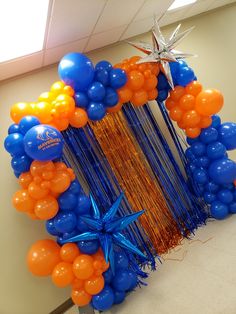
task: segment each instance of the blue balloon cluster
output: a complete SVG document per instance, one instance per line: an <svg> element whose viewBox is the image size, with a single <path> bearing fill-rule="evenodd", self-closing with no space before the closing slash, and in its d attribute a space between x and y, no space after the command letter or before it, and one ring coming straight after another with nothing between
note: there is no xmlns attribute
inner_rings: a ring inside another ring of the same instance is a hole
<svg viewBox="0 0 236 314"><path fill-rule="evenodd" d="M160 72L157 78L158 80L157 88L158 90L158 96L156 100L159 102L162 102L166 100L168 96L169 92L171 88L167 80L165 75L161 72Z"/></svg>
<svg viewBox="0 0 236 314"><path fill-rule="evenodd" d="M227 157L227 150L236 148L236 124L232 123L225 123L221 124L220 116L216 115L212 117L212 122L211 126L202 130L200 136L195 139L188 138L187 141L190 146L185 152L190 171L192 174L194 182L197 184L197 188L199 195L203 197L206 203L210 205L211 216L217 219L223 219L230 213L236 213L236 189L234 185L234 181L236 178L236 163Z"/></svg>
<svg viewBox="0 0 236 314"><path fill-rule="evenodd" d="M100 311L104 311L109 309L113 304L118 304L122 303L125 299L127 292L132 291L136 287L138 283L138 279L137 275L134 271L129 268L129 261L124 251L118 251L114 253L115 267L115 276L112 271L110 267L103 275L105 281L105 285L103 290L98 294L92 297L91 303L94 308Z"/></svg>
<svg viewBox="0 0 236 314"><path fill-rule="evenodd" d="M179 62L170 62L169 65L170 65L171 73L174 85L175 86L177 85L185 87L187 85L191 82L197 79L196 78L196 77L193 70L189 67L185 61L181 60L177 61Z"/></svg>
<svg viewBox="0 0 236 314"><path fill-rule="evenodd" d="M111 64L107 61L101 61L96 64L95 69L91 60L83 54L79 53L69 53L63 57L59 64L58 72L61 79L68 85L72 86L75 91L75 97L76 106L79 107L84 108L87 112L89 119L95 121L101 120L106 115L106 108L113 107L117 104L119 100L117 90L125 85L127 81L127 76L124 70L117 68L113 68Z"/></svg>

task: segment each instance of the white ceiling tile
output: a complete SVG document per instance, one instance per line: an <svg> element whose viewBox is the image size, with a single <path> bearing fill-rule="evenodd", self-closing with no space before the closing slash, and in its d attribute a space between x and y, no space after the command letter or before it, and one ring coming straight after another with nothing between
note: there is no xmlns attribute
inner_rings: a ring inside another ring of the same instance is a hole
<svg viewBox="0 0 236 314"><path fill-rule="evenodd" d="M189 8L187 6L183 8L178 10L168 12L161 18L159 22L161 27L162 26L167 25L173 23L177 21L180 21L185 15L185 14Z"/></svg>
<svg viewBox="0 0 236 314"><path fill-rule="evenodd" d="M169 7L174 1L175 0L164 0L166 1L160 0L146 0L146 1L139 12L138 13L135 17L134 21L144 19L154 15L155 13L157 16L157 17L162 15Z"/></svg>
<svg viewBox="0 0 236 314"><path fill-rule="evenodd" d="M50 48L73 41L88 37L91 33L95 25L97 20L103 9L106 2L106 0L56 0L53 5L51 19L49 26L48 36L47 41L46 48Z"/></svg>
<svg viewBox="0 0 236 314"><path fill-rule="evenodd" d="M145 19L133 22L130 24L124 33L121 38L121 40L129 38L146 32L151 30L151 29L153 25L153 17L150 17Z"/></svg>
<svg viewBox="0 0 236 314"><path fill-rule="evenodd" d="M84 39L56 47L54 48L48 49L45 51L44 58L43 66L47 66L47 65L59 62L62 57L66 54L70 52L83 52L88 40L88 38L84 38Z"/></svg>
<svg viewBox="0 0 236 314"><path fill-rule="evenodd" d="M185 14L184 17L185 18L193 16L207 11L209 7L214 1L215 0L201 0L203 1L198 1L193 4L188 10Z"/></svg>
<svg viewBox="0 0 236 314"><path fill-rule="evenodd" d="M101 32L120 26L127 24L131 22L135 15L142 6L144 2L144 0L108 0L108 1L98 21L94 30L94 33L98 33Z"/></svg>
<svg viewBox="0 0 236 314"><path fill-rule="evenodd" d="M231 3L236 2L235 0L215 0L210 6L209 8L210 10L218 7L226 5Z"/></svg>
<svg viewBox="0 0 236 314"><path fill-rule="evenodd" d="M6 62L0 63L0 81L3 80L7 79L14 76L29 72L38 68L42 68L43 56L43 51L36 53L20 58Z"/></svg>
<svg viewBox="0 0 236 314"><path fill-rule="evenodd" d="M92 35L89 40L88 44L85 48L85 51L89 51L106 46L107 45L117 42L124 31L126 29L127 25L123 25L125 26L118 27L105 32L103 32L96 34Z"/></svg>

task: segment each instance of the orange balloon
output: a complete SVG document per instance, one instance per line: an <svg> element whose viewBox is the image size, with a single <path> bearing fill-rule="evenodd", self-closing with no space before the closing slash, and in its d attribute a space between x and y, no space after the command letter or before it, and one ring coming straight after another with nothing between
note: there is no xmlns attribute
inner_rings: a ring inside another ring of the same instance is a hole
<svg viewBox="0 0 236 314"><path fill-rule="evenodd" d="M92 257L88 255L82 254L83 255L79 255L74 261L73 266L73 271L75 275L78 279L83 279L83 280L87 279L92 276L94 272L93 263L93 259Z"/></svg>
<svg viewBox="0 0 236 314"><path fill-rule="evenodd" d="M156 89L157 84L158 80L157 82L157 78L156 76L152 74L149 78L145 79L145 81L143 87L146 91L149 91L154 89L155 87Z"/></svg>
<svg viewBox="0 0 236 314"><path fill-rule="evenodd" d="M60 131L62 131L66 130L69 126L69 119L67 118L59 118L57 119L53 119L52 123L53 123L52 127L53 126Z"/></svg>
<svg viewBox="0 0 236 314"><path fill-rule="evenodd" d="M128 61L131 63L135 63L141 59L141 57L139 56L132 56Z"/></svg>
<svg viewBox="0 0 236 314"><path fill-rule="evenodd" d="M24 212L32 212L34 208L35 204L35 200L31 198L28 192L28 190L24 190L24 189L22 190L18 190L18 191L14 193L12 201L13 202L13 206L19 211Z"/></svg>
<svg viewBox="0 0 236 314"><path fill-rule="evenodd" d="M154 100L157 98L158 94L158 92L156 88L147 92L148 96L148 99L149 101Z"/></svg>
<svg viewBox="0 0 236 314"><path fill-rule="evenodd" d="M169 115L171 119L177 122L181 120L183 115L183 111L177 106L174 107L173 106L169 112Z"/></svg>
<svg viewBox="0 0 236 314"><path fill-rule="evenodd" d="M195 105L195 97L193 95L189 94L186 94L182 96L179 100L179 106L182 110L186 111L194 109Z"/></svg>
<svg viewBox="0 0 236 314"><path fill-rule="evenodd" d="M182 120L185 125L185 127L194 127L198 125L201 119L200 115L194 110L192 110L185 112L183 115Z"/></svg>
<svg viewBox="0 0 236 314"><path fill-rule="evenodd" d="M96 276L98 277L93 276L91 277L87 280L85 282L84 288L86 292L92 295L95 295L99 293L104 287L104 279L102 275L100 276Z"/></svg>
<svg viewBox="0 0 236 314"><path fill-rule="evenodd" d="M44 240L40 240L36 242L33 244L28 252L27 257L27 264L29 269L34 275L39 276L47 276L51 274L54 268L60 261L60 256L59 252L60 250L60 246L54 241L50 239L46 239Z"/></svg>
<svg viewBox="0 0 236 314"><path fill-rule="evenodd" d="M188 137L191 138L195 138L199 136L201 132L201 129L197 127L192 127L194 128L186 128L185 132Z"/></svg>
<svg viewBox="0 0 236 314"><path fill-rule="evenodd" d="M32 109L30 105L28 103L24 102L20 102L15 104L11 107L10 114L11 118L15 123L19 123L19 122L23 117L27 115L31 115L32 113Z"/></svg>
<svg viewBox="0 0 236 314"><path fill-rule="evenodd" d="M204 116L209 116L215 114L220 111L223 106L223 102L224 102L223 96L218 90L214 89L209 89L199 93L196 98L196 104L195 108L198 113Z"/></svg>
<svg viewBox="0 0 236 314"><path fill-rule="evenodd" d="M138 71L142 72L142 73L147 70L147 66L146 63L145 63L138 64L138 68L137 66Z"/></svg>
<svg viewBox="0 0 236 314"><path fill-rule="evenodd" d="M24 189L27 189L30 183L32 182L33 178L31 174L29 173L31 172L24 172L26 173L22 173L19 177L19 182L20 186Z"/></svg>
<svg viewBox="0 0 236 314"><path fill-rule="evenodd" d="M52 275L52 280L54 284L58 287L65 287L72 283L74 278L74 276L72 268L72 264L64 262L61 262L57 264L53 270Z"/></svg>
<svg viewBox="0 0 236 314"><path fill-rule="evenodd" d="M48 172L44 171L41 176L42 176L42 179L47 180L51 180L54 176L55 172L53 171L46 171Z"/></svg>
<svg viewBox="0 0 236 314"><path fill-rule="evenodd" d="M133 70L128 73L128 78L127 87L131 89L132 90L136 91L140 89L144 84L144 78L143 74L139 71L135 70Z"/></svg>
<svg viewBox="0 0 236 314"><path fill-rule="evenodd" d="M88 120L88 116L85 110L81 108L76 108L74 112L69 119L69 122L73 127L78 128L84 127L87 124Z"/></svg>
<svg viewBox="0 0 236 314"><path fill-rule="evenodd" d="M37 116L41 123L48 123L52 120L52 116L51 113L52 107L51 103L44 101L43 101L35 104L35 106L33 110L33 114L36 116Z"/></svg>
<svg viewBox="0 0 236 314"><path fill-rule="evenodd" d="M106 271L108 269L110 264L108 263L110 262L106 263L105 259L102 264L102 272Z"/></svg>
<svg viewBox="0 0 236 314"><path fill-rule="evenodd" d="M66 85L63 89L63 93L64 93L72 97L73 97L75 92L74 93L74 89L70 86Z"/></svg>
<svg viewBox="0 0 236 314"><path fill-rule="evenodd" d="M179 100L183 95L184 97L185 91L184 87L180 86L176 86L173 90L170 91L170 98L175 101L179 101Z"/></svg>
<svg viewBox="0 0 236 314"><path fill-rule="evenodd" d="M181 120L177 122L178 127L182 129L185 129L186 127L184 120L183 122L183 117Z"/></svg>
<svg viewBox="0 0 236 314"><path fill-rule="evenodd" d="M168 110L170 110L178 105L178 103L174 101L174 100L169 97L168 97L165 102L165 105Z"/></svg>
<svg viewBox="0 0 236 314"><path fill-rule="evenodd" d="M148 96L147 92L143 89L138 89L140 90L135 91L132 96L131 101L134 106L141 106L148 102Z"/></svg>
<svg viewBox="0 0 236 314"><path fill-rule="evenodd" d="M58 81L54 83L51 86L50 91L56 96L62 93L65 86L65 85L62 81Z"/></svg>
<svg viewBox="0 0 236 314"><path fill-rule="evenodd" d="M118 105L117 103L114 107L110 107L108 108L107 106L106 111L106 112L111 113L115 113L121 110L123 104L119 102L118 101Z"/></svg>
<svg viewBox="0 0 236 314"><path fill-rule="evenodd" d="M49 190L47 189L42 188L42 187L34 182L31 182L28 187L28 191L30 196L33 198L38 200L45 197L49 194Z"/></svg>
<svg viewBox="0 0 236 314"><path fill-rule="evenodd" d="M206 128L210 126L212 122L212 118L208 116L202 116L200 122L198 126L200 128Z"/></svg>
<svg viewBox="0 0 236 314"><path fill-rule="evenodd" d="M151 72L157 77L160 71L160 68L158 63L150 63L151 67Z"/></svg>
<svg viewBox="0 0 236 314"><path fill-rule="evenodd" d="M27 215L33 220L39 220L39 219L34 213L30 212L28 212Z"/></svg>
<svg viewBox="0 0 236 314"><path fill-rule="evenodd" d="M80 252L77 245L74 243L67 243L63 245L60 250L60 256L63 261L72 263L75 259L80 253Z"/></svg>
<svg viewBox="0 0 236 314"><path fill-rule="evenodd" d="M119 95L119 99L121 103L126 103L126 102L130 101L130 100L132 96L132 91L127 87L123 87L117 91L118 95Z"/></svg>
<svg viewBox="0 0 236 314"><path fill-rule="evenodd" d="M45 220L53 218L57 213L59 209L58 203L56 199L52 196L49 195L37 201L35 205L35 214L41 219Z"/></svg>
<svg viewBox="0 0 236 314"><path fill-rule="evenodd" d="M72 289L74 290L78 290L84 287L84 281L80 279L76 278L75 277L72 283Z"/></svg>
<svg viewBox="0 0 236 314"><path fill-rule="evenodd" d="M77 290L72 290L71 297L74 303L79 306L84 306L90 303L92 296L85 291L86 290L80 289L75 289Z"/></svg>
<svg viewBox="0 0 236 314"><path fill-rule="evenodd" d="M41 176L41 175L43 172L54 171L55 169L54 163L51 161L38 161L34 160L31 164L30 168L30 172L32 175L33 176Z"/></svg>
<svg viewBox="0 0 236 314"><path fill-rule="evenodd" d="M192 96L197 96L202 90L202 85L197 81L192 81L192 82L188 84L185 88L186 93L189 94L194 95Z"/></svg>
<svg viewBox="0 0 236 314"><path fill-rule="evenodd" d="M67 169L67 167L65 163L61 162L55 162L54 165L56 170L59 171L66 171Z"/></svg>
<svg viewBox="0 0 236 314"><path fill-rule="evenodd" d="M38 99L39 102L47 102L51 103L49 102L53 101L54 97L54 94L51 92L44 92L41 94L40 95Z"/></svg>
<svg viewBox="0 0 236 314"><path fill-rule="evenodd" d="M69 173L66 171L57 171L55 174L54 178L51 181L51 190L56 193L62 193L68 189L70 185L71 181L71 179Z"/></svg>
<svg viewBox="0 0 236 314"><path fill-rule="evenodd" d="M75 109L75 103L74 98L66 94L60 94L60 96L59 94L55 100L55 109L61 114L63 114L63 117L70 117L71 113L72 115Z"/></svg>

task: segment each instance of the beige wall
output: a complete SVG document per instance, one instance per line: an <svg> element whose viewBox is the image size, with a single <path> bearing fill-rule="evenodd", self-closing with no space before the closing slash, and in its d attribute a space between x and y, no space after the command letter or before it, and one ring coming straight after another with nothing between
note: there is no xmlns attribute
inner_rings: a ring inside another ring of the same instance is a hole
<svg viewBox="0 0 236 314"><path fill-rule="evenodd" d="M0 219L1 223L0 234L0 314L36 314L47 313L69 297L69 290L56 288L48 278L40 278L34 277L26 270L25 257L29 246L36 240L48 237L42 222L31 221L25 216L15 211L11 204L11 197L18 187L10 166L10 158L1 145L0 152L0 162L1 183L0 196L1 202ZM200 57L188 61L193 66L200 81L207 87L214 87L219 89L225 94L225 105L221 113L224 121L236 120L235 82L236 64L235 58L236 54L236 43L235 39L236 27L236 4L205 15L196 17L182 23L183 30L195 24L197 28L181 44L178 48L190 52L196 53ZM56 67L0 84L0 124L1 144L3 143L10 122L9 115L10 106L14 103L20 101L34 101L40 93L48 90L51 83L58 79ZM136 50L124 43L121 43L89 54L94 62L103 59L107 59L114 63L118 62L122 59L137 54ZM137 38L150 42L150 35L146 34ZM165 33L171 31L174 26L165 29ZM236 153L232 154L236 160Z"/></svg>

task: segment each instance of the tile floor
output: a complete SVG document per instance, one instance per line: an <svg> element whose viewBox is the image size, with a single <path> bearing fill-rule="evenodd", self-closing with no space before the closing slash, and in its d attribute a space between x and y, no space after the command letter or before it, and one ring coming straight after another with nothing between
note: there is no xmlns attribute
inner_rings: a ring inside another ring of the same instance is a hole
<svg viewBox="0 0 236 314"><path fill-rule="evenodd" d="M124 303L118 306L114 306L110 311L104 312L104 314L164 314L236 314L236 216L233 216L223 221L210 221L205 227L198 229L195 236L191 241L184 240L182 245L177 247L171 252L163 257L163 264L159 266L157 271L151 274L147 281L148 286L137 290L129 295ZM78 313L78 310L74 307L66 313L71 314Z"/></svg>

